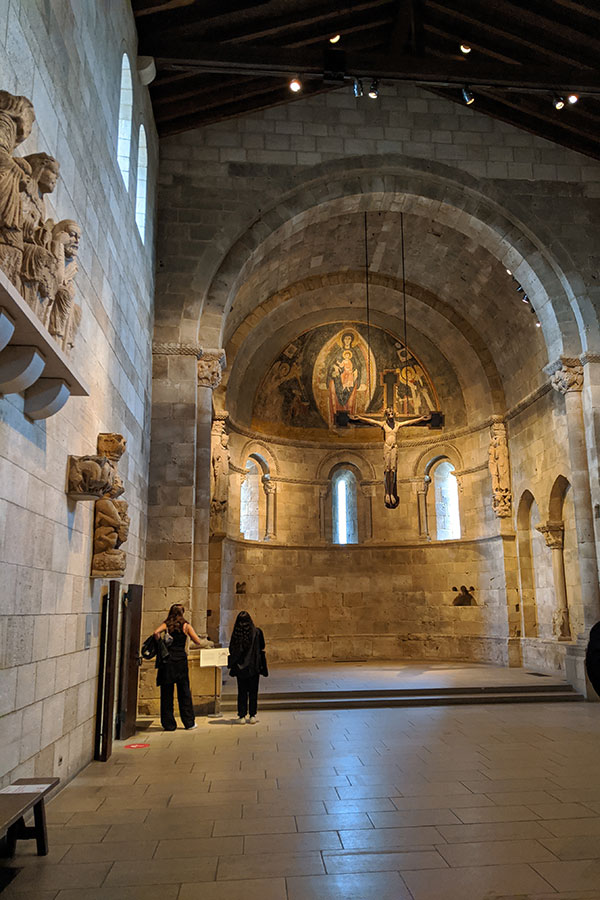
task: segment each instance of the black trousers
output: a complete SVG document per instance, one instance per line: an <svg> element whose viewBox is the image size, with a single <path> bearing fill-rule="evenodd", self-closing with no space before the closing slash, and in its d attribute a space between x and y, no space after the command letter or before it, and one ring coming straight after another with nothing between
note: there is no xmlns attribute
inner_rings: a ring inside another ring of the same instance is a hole
<svg viewBox="0 0 600 900"><path fill-rule="evenodd" d="M238 695L237 699L238 717L244 718L248 712L251 717L256 715L257 711L257 704L260 675L248 677L236 676L238 687Z"/></svg>
<svg viewBox="0 0 600 900"><path fill-rule="evenodd" d="M177 685L177 695L180 717L185 728L190 728L195 724L195 720L189 678L187 673L182 677L177 679L175 683L161 684L160 689L160 713L162 728L168 731L175 730L177 726L174 714L174 686Z"/></svg>

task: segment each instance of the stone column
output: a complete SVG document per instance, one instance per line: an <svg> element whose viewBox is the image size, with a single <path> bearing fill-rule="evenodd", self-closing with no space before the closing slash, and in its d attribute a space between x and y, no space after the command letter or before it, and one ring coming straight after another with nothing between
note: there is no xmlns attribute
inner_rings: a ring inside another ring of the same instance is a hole
<svg viewBox="0 0 600 900"><path fill-rule="evenodd" d="M428 490L431 483L431 477L427 474L423 480L422 484L417 489L418 518L419 528L419 536L426 540L430 539L428 523L427 498Z"/></svg>
<svg viewBox="0 0 600 900"><path fill-rule="evenodd" d="M536 530L543 534L546 544L552 551L552 559L553 577L555 589L556 609L553 615L553 631L559 641L571 641L571 631L568 606L563 550L564 542L564 524L560 522L548 522L534 526Z"/></svg>
<svg viewBox="0 0 600 900"><path fill-rule="evenodd" d="M550 367L552 387L564 396L566 411L572 486L573 492L580 578L580 585L584 624L584 634L577 637L583 639L593 624L600 619L600 599L591 494L582 400L583 376L583 368L578 359L561 358L560 362Z"/></svg>
<svg viewBox="0 0 600 900"><path fill-rule="evenodd" d="M269 475L264 475L262 478L263 489L266 496L266 529L264 538L265 542L276 538L276 502L277 484L271 481Z"/></svg>
<svg viewBox="0 0 600 900"><path fill-rule="evenodd" d="M222 349L204 350L197 364L197 396L195 482L193 543L193 561L191 603L192 616L196 630L203 634L206 630L206 617L208 586L211 487L211 455L212 451L211 438L213 414L212 409L212 393L220 384L225 361L225 354Z"/></svg>

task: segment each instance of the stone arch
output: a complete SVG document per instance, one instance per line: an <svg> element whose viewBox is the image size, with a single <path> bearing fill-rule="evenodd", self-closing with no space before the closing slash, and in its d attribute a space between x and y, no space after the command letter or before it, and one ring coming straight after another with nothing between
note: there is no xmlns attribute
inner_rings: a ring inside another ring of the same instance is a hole
<svg viewBox="0 0 600 900"><path fill-rule="evenodd" d="M202 341L220 346L227 314L235 295L236 285L253 253L265 240L287 224L302 225L302 218L317 211L320 216L334 209L394 208L442 219L484 246L511 271L525 288L538 315L550 357L579 354L582 350L600 348L598 316L585 292L574 263L547 226L537 220L531 226L524 224L532 219L531 212L515 202L516 210L507 210L501 192L486 183L485 190L477 179L442 164L389 154L338 160L315 167L307 172L305 183L283 195L270 209L261 212L214 267L207 281L190 301L198 313ZM585 333L582 327L584 318L588 329Z"/></svg>
<svg viewBox="0 0 600 900"><path fill-rule="evenodd" d="M258 440L252 439L244 444L240 452L239 459L239 464L243 465L248 457L258 457L258 461L265 475L278 476L280 469L278 458L276 452L264 442ZM260 459L266 463L267 469L261 464Z"/></svg>
<svg viewBox="0 0 600 900"><path fill-rule="evenodd" d="M353 466L356 470L359 476L359 482L374 480L376 476L373 465L361 454L352 450L347 451L340 449L327 454L320 462L315 473L315 477L318 482L322 482L330 479L334 471L341 466L348 465Z"/></svg>
<svg viewBox="0 0 600 900"><path fill-rule="evenodd" d="M538 637L538 616L532 542L532 523L531 519L535 498L530 489L525 489L520 497L516 514L517 546L521 602L521 633L523 637Z"/></svg>
<svg viewBox="0 0 600 900"><path fill-rule="evenodd" d="M438 462L445 458L447 458L459 472L464 466L462 456L456 447L449 443L443 443L437 444L434 448L430 447L421 452L416 461L413 468L413 476L417 477L422 476L427 476L432 467Z"/></svg>
<svg viewBox="0 0 600 900"><path fill-rule="evenodd" d="M548 505L548 519L552 522L561 522L563 519L563 508L567 492L570 488L570 483L566 477L560 473L555 480L551 488Z"/></svg>

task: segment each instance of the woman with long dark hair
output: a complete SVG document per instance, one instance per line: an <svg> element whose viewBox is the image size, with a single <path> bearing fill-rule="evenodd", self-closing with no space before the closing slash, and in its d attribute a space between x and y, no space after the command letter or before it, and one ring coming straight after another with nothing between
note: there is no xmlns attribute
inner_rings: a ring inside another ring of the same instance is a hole
<svg viewBox="0 0 600 900"><path fill-rule="evenodd" d="M268 676L265 652L265 642L262 630L254 624L250 615L247 611L241 611L236 618L230 641L229 650L228 666L231 676L237 677L238 691L237 705L239 724L244 724L249 713L248 723L254 724L258 721L257 717L257 704L260 675Z"/></svg>
<svg viewBox="0 0 600 900"><path fill-rule="evenodd" d="M180 604L173 604L165 620L154 632L155 639L160 641L162 635L168 635L172 639L168 643L168 657L157 666L157 684L160 688L160 712L162 728L166 731L174 731L177 727L174 712L174 686L177 685L177 695L180 716L185 729L190 730L196 728L189 678L188 661L186 651L186 644L188 636L197 645L202 645L203 641L199 637L191 625L184 617L184 607Z"/></svg>

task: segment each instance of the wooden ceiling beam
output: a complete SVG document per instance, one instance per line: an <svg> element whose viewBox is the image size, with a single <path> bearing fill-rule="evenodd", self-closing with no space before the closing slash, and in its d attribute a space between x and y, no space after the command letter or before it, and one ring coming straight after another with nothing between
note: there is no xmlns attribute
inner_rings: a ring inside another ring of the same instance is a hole
<svg viewBox="0 0 600 900"><path fill-rule="evenodd" d="M383 54L347 53L326 48L325 52L318 50L300 50L266 47L227 47L222 45L190 43L178 41L157 41L152 53L160 67L176 70L181 67L190 71L276 77L300 73L305 79L320 78L333 64L348 77L378 77L396 81L441 86L464 85L467 81L471 86L492 87L523 91L575 91L581 93L600 94L600 72L576 67L547 67L523 65L519 68L474 60L444 60L414 57L391 57Z"/></svg>
<svg viewBox="0 0 600 900"><path fill-rule="evenodd" d="M158 126L167 121L201 113L202 111L219 110L232 103L241 104L258 96L269 94L282 89L288 90L286 82L275 85L272 80L260 79L237 79L236 84L227 86L220 89L213 89L192 94L186 99L179 99L162 105L156 108L155 119Z"/></svg>

